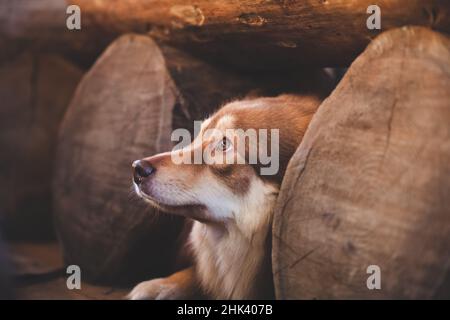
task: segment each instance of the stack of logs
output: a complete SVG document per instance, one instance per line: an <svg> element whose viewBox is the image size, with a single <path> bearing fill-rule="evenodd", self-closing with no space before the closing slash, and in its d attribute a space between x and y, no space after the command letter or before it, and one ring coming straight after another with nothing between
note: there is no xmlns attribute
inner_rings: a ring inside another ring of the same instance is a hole
<svg viewBox="0 0 450 320"><path fill-rule="evenodd" d="M273 233L273 269L276 297L283 299L308 298L429 298L450 296L450 93L450 41L444 34L450 32L450 3L443 1L380 0L382 30L367 30L367 8L373 1L222 1L141 0L69 1L81 8L81 31L69 31L66 26L66 0L23 1L19 0L0 5L0 74L0 148L2 152L0 207L4 236L16 239L52 237L52 217L68 263L80 265L85 276L95 282L123 284L168 274L178 266L173 253L180 248L176 237L181 231L182 220L160 215L131 196L130 163L137 158L171 149L170 132L177 127L191 128L193 121L202 119L226 102L249 94L274 95L285 92L316 92L329 97L324 101L288 168L275 213ZM378 266L382 274L382 290L367 289L368 266ZM338 86L319 68L351 66Z"/></svg>

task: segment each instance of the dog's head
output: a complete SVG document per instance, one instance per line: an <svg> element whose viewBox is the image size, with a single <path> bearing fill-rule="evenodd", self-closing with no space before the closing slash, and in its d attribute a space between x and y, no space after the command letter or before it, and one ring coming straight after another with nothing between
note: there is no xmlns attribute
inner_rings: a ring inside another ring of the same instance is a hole
<svg viewBox="0 0 450 320"><path fill-rule="evenodd" d="M133 162L133 180L136 193L157 208L201 221L225 221L231 219L237 220L245 208L260 203L264 203L264 199L277 193L289 160L299 144L310 121L320 102L317 98L310 96L283 95L275 98L260 98L229 103L202 123L198 134L188 146Z"/></svg>

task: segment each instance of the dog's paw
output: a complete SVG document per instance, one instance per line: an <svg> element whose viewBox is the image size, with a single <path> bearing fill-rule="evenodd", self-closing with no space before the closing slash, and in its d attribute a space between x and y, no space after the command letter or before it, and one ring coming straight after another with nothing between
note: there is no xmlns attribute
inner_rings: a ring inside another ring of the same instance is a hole
<svg viewBox="0 0 450 320"><path fill-rule="evenodd" d="M130 300L169 300L184 299L184 293L182 289L174 282L168 281L164 278L159 278L148 281L142 282L135 286L132 291L128 294L126 298Z"/></svg>

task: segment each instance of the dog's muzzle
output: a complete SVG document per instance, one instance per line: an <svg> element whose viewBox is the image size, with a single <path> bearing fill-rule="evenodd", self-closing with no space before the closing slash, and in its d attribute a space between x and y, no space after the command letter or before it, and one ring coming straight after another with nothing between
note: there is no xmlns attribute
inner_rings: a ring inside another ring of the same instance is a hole
<svg viewBox="0 0 450 320"><path fill-rule="evenodd" d="M133 176L134 182L138 185L140 185L145 179L149 177L156 171L155 169L148 161L144 160L138 160L133 163L132 168L133 166Z"/></svg>

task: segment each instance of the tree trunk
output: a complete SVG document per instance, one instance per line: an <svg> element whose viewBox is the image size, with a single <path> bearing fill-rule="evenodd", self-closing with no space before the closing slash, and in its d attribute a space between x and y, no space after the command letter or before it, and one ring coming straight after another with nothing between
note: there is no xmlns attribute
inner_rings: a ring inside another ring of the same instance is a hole
<svg viewBox="0 0 450 320"><path fill-rule="evenodd" d="M157 41L188 49L211 59L248 69L291 68L301 65L340 66L350 63L380 31L366 29L366 21L369 16L366 9L374 2L370 0L351 1L339 0L307 1L301 0L261 1L187 0L115 0L101 1L81 0L67 1L80 6L82 15L82 31L68 31L65 24L67 4L65 0L48 0L36 2L19 0L3 5L0 20L4 36L26 40L39 39L40 45L59 50L72 50L86 53L95 52L104 47L113 36L128 32L148 33ZM405 25L420 25L450 33L450 2L445 0L381 0L376 2L381 10L381 31Z"/></svg>

